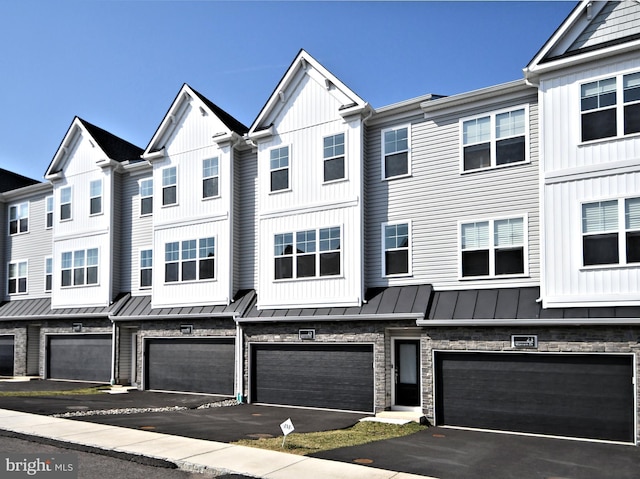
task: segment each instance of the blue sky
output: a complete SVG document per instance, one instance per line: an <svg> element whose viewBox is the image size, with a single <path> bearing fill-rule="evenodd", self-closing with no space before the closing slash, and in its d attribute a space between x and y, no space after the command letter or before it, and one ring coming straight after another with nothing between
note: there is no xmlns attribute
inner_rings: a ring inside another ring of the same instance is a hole
<svg viewBox="0 0 640 479"><path fill-rule="evenodd" d="M570 1L497 2L377 1L296 1L197 1L0 0L0 103L4 114L0 116L0 167L40 180L75 115L145 148L183 83L187 83L249 127L301 47L306 50L357 94L376 108L429 93L451 95L522 78L522 70L578 2Z"/></svg>

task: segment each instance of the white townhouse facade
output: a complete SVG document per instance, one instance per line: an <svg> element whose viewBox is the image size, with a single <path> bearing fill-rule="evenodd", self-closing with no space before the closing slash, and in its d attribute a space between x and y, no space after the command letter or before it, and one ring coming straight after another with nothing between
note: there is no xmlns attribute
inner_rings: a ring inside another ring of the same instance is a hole
<svg viewBox="0 0 640 479"><path fill-rule="evenodd" d="M211 394L256 403L357 411L409 410L434 424L627 443L637 443L640 398L636 378L640 336L639 245L640 206L637 104L640 99L640 3L581 1L524 70L524 79L449 96L427 95L375 109L304 50L300 50L249 127L244 125L188 85L183 84L146 148L137 147L76 117L45 175L47 183L31 184L0 170L0 271L5 293L0 308L0 374L131 384L143 389Z"/></svg>

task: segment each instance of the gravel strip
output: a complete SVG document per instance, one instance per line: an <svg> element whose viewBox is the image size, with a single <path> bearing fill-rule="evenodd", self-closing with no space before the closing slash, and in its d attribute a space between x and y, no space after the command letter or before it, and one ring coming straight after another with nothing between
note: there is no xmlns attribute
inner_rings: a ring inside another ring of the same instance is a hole
<svg viewBox="0 0 640 479"><path fill-rule="evenodd" d="M170 412L192 409L204 409L234 406L240 404L234 399L233 399L200 405L196 408L190 408L182 406L157 407L153 408L125 408L102 410L80 411L76 411L54 414L50 417L63 418L68 418L94 416L109 415L123 415L145 413Z"/></svg>

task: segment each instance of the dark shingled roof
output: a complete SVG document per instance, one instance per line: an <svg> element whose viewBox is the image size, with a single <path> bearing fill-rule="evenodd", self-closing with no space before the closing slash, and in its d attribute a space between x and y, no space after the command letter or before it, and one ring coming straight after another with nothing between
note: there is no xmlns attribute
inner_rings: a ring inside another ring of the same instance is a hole
<svg viewBox="0 0 640 479"><path fill-rule="evenodd" d="M241 135L248 133L249 128L237 120L232 116L223 110L197 91L195 89L191 88L194 93L202 100L222 122L232 131Z"/></svg>
<svg viewBox="0 0 640 479"><path fill-rule="evenodd" d="M78 118L79 120L109 158L119 162L139 159L144 150L127 141L120 138L107 131L92 124L82 119Z"/></svg>
<svg viewBox="0 0 640 479"><path fill-rule="evenodd" d="M5 192L39 183L39 181L32 179L4 169L0 168L0 193Z"/></svg>

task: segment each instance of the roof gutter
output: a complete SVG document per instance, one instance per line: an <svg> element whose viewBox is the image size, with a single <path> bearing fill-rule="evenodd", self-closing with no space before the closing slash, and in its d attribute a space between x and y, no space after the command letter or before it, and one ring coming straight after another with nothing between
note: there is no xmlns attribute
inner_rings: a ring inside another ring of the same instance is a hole
<svg viewBox="0 0 640 479"><path fill-rule="evenodd" d="M362 314L344 315L328 315L306 316L283 316L261 317L255 317L239 318L236 320L239 324L258 323L266 323L283 322L287 323L306 322L336 322L372 320L375 321L384 321L404 319L416 320L418 323L424 319L424 314L420 313L397 313L393 314L382 314L366 315Z"/></svg>
<svg viewBox="0 0 640 479"><path fill-rule="evenodd" d="M130 321L136 321L180 319L191 318L195 319L206 318L232 318L235 322L242 313L236 312L232 312L230 313L200 313L190 314L186 313L178 314L164 314L142 315L137 315L117 316L114 314L109 316L110 319L115 322Z"/></svg>
<svg viewBox="0 0 640 479"><path fill-rule="evenodd" d="M564 319L560 318L546 319L533 318L531 319L432 319L421 319L416 322L417 326L426 327L446 327L469 326L483 327L502 326L508 326L512 327L521 326L569 326L573 327L582 326L599 326L622 325L640 325L640 318L574 318Z"/></svg>

